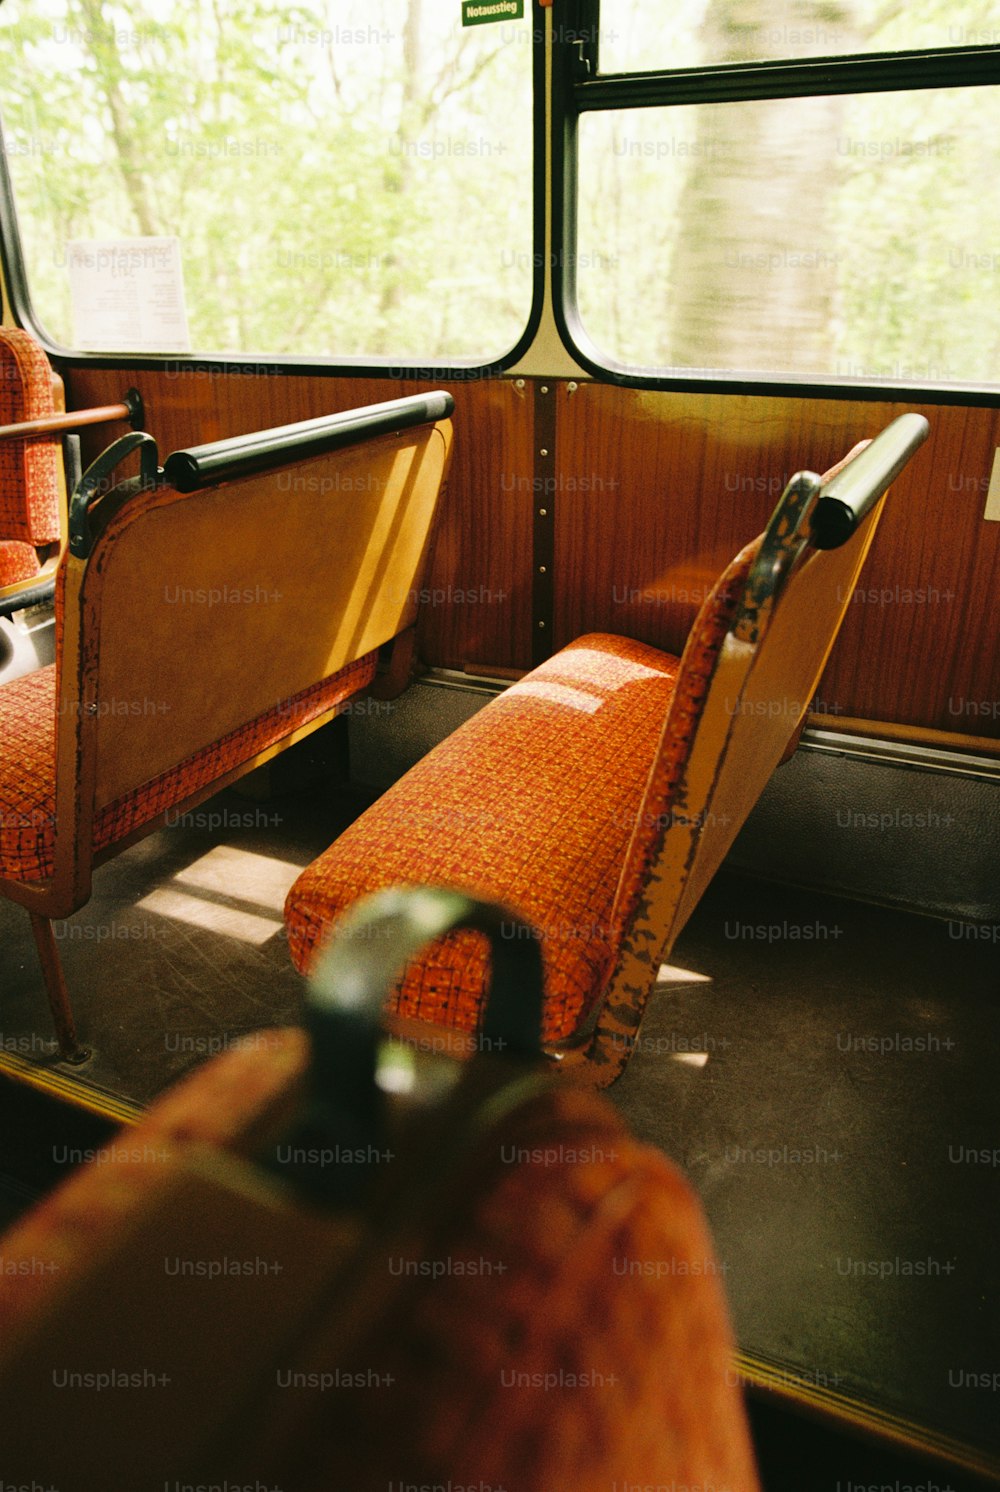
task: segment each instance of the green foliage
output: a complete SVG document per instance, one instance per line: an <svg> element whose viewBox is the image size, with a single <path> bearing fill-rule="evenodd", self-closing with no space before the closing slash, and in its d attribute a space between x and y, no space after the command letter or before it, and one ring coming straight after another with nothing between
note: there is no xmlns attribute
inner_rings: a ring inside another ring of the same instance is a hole
<svg viewBox="0 0 1000 1492"><path fill-rule="evenodd" d="M0 97L33 298L39 317L57 341L73 342L65 253L66 241L171 234L180 238L193 345L200 350L304 356L485 359L501 355L518 338L526 321L531 292L531 123L529 22L461 31L454 13L422 12L422 0L379 0L290 7L262 0L191 0L182 8L157 0L102 5L101 0L9 0L0 13ZM407 29L420 43L406 57Z"/></svg>
<svg viewBox="0 0 1000 1492"><path fill-rule="evenodd" d="M902 95L869 95L852 100L845 121L845 140L864 143L869 154L842 154L835 179L834 218L842 253L838 282L839 315L834 330L836 356L846 372L923 380L998 382L1000 375L1000 202L991 187L1000 175L1000 92L992 89L960 89Z"/></svg>
<svg viewBox="0 0 1000 1492"><path fill-rule="evenodd" d="M69 240L176 234L181 242L192 343L197 350L283 356L479 361L503 355L524 329L531 293L531 21L461 30L457 0L325 0L285 7L274 0L109 0L7 0L0 11L0 97L35 310L56 341L74 342L65 249ZM817 376L997 382L1000 359L1000 198L1000 89L982 88L590 113L581 120L579 225L574 274L583 324L600 351L636 368L699 366ZM600 39L601 68L624 71L772 57L1000 42L988 0L670 0L603 0Z"/></svg>
<svg viewBox="0 0 1000 1492"><path fill-rule="evenodd" d="M603 353L635 367L705 366L815 376L996 382L1000 376L1000 202L992 186L1000 174L1000 88L969 88L824 99L635 110L586 116L580 132L579 300L584 327ZM603 0L601 66L633 70L836 52L890 52L901 48L1000 43L1000 28L988 0L699 0L654 8L640 0ZM695 355L683 355L677 328L700 318L704 336ZM800 265L814 259L806 307ZM711 322L726 317L729 335L721 339Z"/></svg>

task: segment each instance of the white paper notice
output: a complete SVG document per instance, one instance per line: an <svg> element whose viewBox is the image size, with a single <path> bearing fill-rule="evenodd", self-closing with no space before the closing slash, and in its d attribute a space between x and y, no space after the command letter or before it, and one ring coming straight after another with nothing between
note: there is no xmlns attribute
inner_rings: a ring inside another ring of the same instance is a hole
<svg viewBox="0 0 1000 1492"><path fill-rule="evenodd" d="M74 345L84 351L189 352L191 348L186 311L180 243L176 236L131 238L113 241L71 241L66 245L74 328Z"/></svg>

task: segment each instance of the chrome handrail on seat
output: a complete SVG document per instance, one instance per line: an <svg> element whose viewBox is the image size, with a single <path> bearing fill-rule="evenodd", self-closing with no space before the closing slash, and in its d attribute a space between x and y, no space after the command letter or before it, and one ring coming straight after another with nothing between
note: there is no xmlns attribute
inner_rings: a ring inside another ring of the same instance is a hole
<svg viewBox="0 0 1000 1492"><path fill-rule="evenodd" d="M930 429L928 422L922 415L911 412L902 415L890 424L821 488L811 515L811 541L814 547L822 549L837 548L849 539L871 508L903 468L917 448L926 440Z"/></svg>
<svg viewBox="0 0 1000 1492"><path fill-rule="evenodd" d="M454 399L445 391L407 397L230 438L172 453L164 464L165 479L177 490L185 494L222 481L229 481L405 429L444 420L454 412Z"/></svg>

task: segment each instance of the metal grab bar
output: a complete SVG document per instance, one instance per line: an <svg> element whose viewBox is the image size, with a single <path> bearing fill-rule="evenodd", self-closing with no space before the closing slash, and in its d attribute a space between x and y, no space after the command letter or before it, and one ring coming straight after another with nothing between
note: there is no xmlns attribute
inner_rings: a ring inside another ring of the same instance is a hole
<svg viewBox="0 0 1000 1492"><path fill-rule="evenodd" d="M915 413L906 413L892 422L837 474L822 486L811 514L811 543L820 550L837 548L852 536L868 512L928 436L930 428L927 419Z"/></svg>
<svg viewBox="0 0 1000 1492"><path fill-rule="evenodd" d="M114 489L113 474L121 463L136 450L140 450L140 489L146 491L155 489L159 481L160 473L157 463L157 447L155 439L145 431L133 431L114 442L92 463L76 485L70 498L68 519L69 549L76 558L87 560L93 547L94 534L91 522L91 506Z"/></svg>
<svg viewBox="0 0 1000 1492"><path fill-rule="evenodd" d="M436 939L468 929L482 934L489 940L490 970L481 1032L482 1064L492 1066L502 1087L481 1081L476 1108L497 1103L502 1088L523 1094L525 1079L537 1081L542 1060L543 966L538 932L504 906L441 887L415 885L389 887L362 899L349 908L309 982L304 1021L311 1038L312 1059L307 1102L286 1143L293 1157L335 1145L370 1156L390 1149L386 1092L378 1078L385 1037L381 1021L389 992L411 959ZM328 1167L279 1160L279 1147L269 1148L264 1160L268 1168L299 1184L314 1200L340 1206L355 1204L371 1180L372 1162ZM433 1083L422 1089L419 1083L408 1091L408 1105L425 1111L448 1090ZM462 1146L474 1129L473 1113L468 1114L472 1129L461 1123L447 1141Z"/></svg>
<svg viewBox="0 0 1000 1492"><path fill-rule="evenodd" d="M235 437L172 453L163 465L166 482L185 494L222 481L232 480L397 431L447 418L454 411L454 400L448 392L440 391L409 397Z"/></svg>
<svg viewBox="0 0 1000 1492"><path fill-rule="evenodd" d="M127 419L135 429L143 423L143 400L138 390L130 388L126 393L121 403L40 417L36 419L0 426L0 439L28 438L78 429L87 426Z"/></svg>

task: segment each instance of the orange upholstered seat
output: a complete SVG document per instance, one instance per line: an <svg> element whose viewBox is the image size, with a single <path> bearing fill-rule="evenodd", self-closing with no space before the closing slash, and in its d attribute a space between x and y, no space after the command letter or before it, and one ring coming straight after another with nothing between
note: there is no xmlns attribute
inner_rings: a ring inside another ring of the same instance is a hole
<svg viewBox="0 0 1000 1492"><path fill-rule="evenodd" d="M629 638L601 633L580 638L521 680L432 751L298 878L285 905L292 958L302 972L338 914L362 894L396 882L428 880L477 894L488 885L492 897L513 907L541 932L547 989L542 1037L549 1043L567 1039L585 1022L612 969L638 885L635 868L670 814L678 776L673 767L686 750L710 668L755 551L753 544L737 557L707 597L686 648L682 689L676 690L682 660ZM436 945L407 975L397 1013L473 1031L478 1024L484 977L483 958L468 935Z"/></svg>
<svg viewBox="0 0 1000 1492"><path fill-rule="evenodd" d="M766 532L734 559L699 610L681 660L626 637L583 636L488 705L413 768L299 877L287 897L285 913L293 961L304 972L340 913L365 893L393 882L437 883L505 904L538 928L546 977L543 1036L566 1064L588 1058L605 1082L617 1074L630 1054L658 967L798 729L832 646L873 533L888 482L928 432L920 416L903 416L866 450L860 446L825 478L802 472L789 483ZM397 995L396 1015L472 1030L480 1026L486 957L474 935L442 939L408 966Z"/></svg>
<svg viewBox="0 0 1000 1492"><path fill-rule="evenodd" d="M543 931L550 998L546 1007L547 1040L567 1036L587 1012L594 987L605 979L617 945L612 923L621 862L640 808L643 782L633 763L652 763L680 660L627 638L595 635L581 638L509 690L426 757L300 878L288 903L288 929L293 958L298 968L307 969L318 941L340 911L361 893L420 878L469 890L488 883ZM401 1011L469 1030L477 1025L482 984L480 961L444 947L429 955L405 989Z"/></svg>
<svg viewBox="0 0 1000 1492"><path fill-rule="evenodd" d="M262 1175L246 1159L301 1086L308 1055L303 1032L257 1032L247 1046L216 1058L158 1100L138 1126L112 1136L94 1161L71 1176L0 1239L0 1412L5 1416L5 1464L16 1483L122 1489L142 1486L279 1486L287 1491L458 1486L523 1488L526 1492L611 1488L625 1466L629 1483L758 1492L722 1276L699 1199L678 1169L651 1146L638 1143L608 1113L603 1125L587 1104L597 1098L564 1084L527 1128L503 1132L527 1148L557 1147L596 1155L592 1162L546 1165L497 1163L477 1173L472 1197L454 1191L447 1256L460 1262L439 1279L440 1233L428 1245L416 1224L397 1242L392 1267L420 1267L420 1278L390 1279L397 1292L374 1318L360 1349L365 1378L349 1379L356 1361L338 1340L339 1354L305 1360L343 1369L345 1382L368 1382L373 1362L385 1376L383 1390L289 1394L290 1362L344 1321L358 1293L353 1272L346 1287L335 1227L278 1194L269 1219L261 1220ZM184 1214L188 1237L225 1239L218 1251L249 1272L232 1296L233 1277L201 1281L177 1276L178 1254L155 1229L158 1188L201 1152L211 1154L214 1196L201 1189L199 1211ZM159 1294L147 1297L156 1332L155 1357L148 1342L149 1324L140 1314L109 1321L113 1307L105 1297L95 1302L94 1263L113 1250L119 1300L124 1276L132 1300L144 1266L159 1271ZM165 1323L168 1387L141 1394L120 1386L134 1368L151 1360L162 1374ZM87 1395L53 1389L70 1367L111 1386ZM547 1373L590 1374L601 1391L551 1392ZM316 1251L305 1268L288 1239L302 1233L304 1218ZM307 1423L282 1424L289 1399L305 1400ZM361 1234L360 1256L378 1259L378 1238ZM234 1435L234 1387L247 1408ZM308 1298L325 1258L326 1290ZM671 1267L636 1272L641 1261L671 1261ZM61 1433L62 1414L73 1414L73 1434ZM36 1392L35 1368L47 1370L48 1382ZM72 1333L72 1356L67 1358L61 1328ZM200 1475L188 1473L195 1441Z"/></svg>
<svg viewBox="0 0 1000 1492"><path fill-rule="evenodd" d="M17 589L4 595L7 587L24 588L25 582L36 581L43 569L40 553L59 541L62 482L61 450L56 438L0 438L0 607L17 599ZM0 426L18 424L56 413L54 374L42 347L27 333L17 328L0 327Z"/></svg>
<svg viewBox="0 0 1000 1492"><path fill-rule="evenodd" d="M56 663L0 687L0 893L29 909L62 1053L82 1061L51 924L86 903L94 866L158 826L168 812L200 801L330 720L375 679L379 647L413 635L419 579L451 450L450 396L432 393L172 454L178 484L164 479L152 437L137 431L112 445L79 482L70 504L67 543L55 578ZM119 482L116 467L136 451L142 456L141 475ZM355 499L331 514L331 495L343 480ZM382 692L403 685L391 668Z"/></svg>
<svg viewBox="0 0 1000 1492"><path fill-rule="evenodd" d="M41 566L37 552L31 545L20 541L0 539L0 588L33 578L39 574Z"/></svg>
<svg viewBox="0 0 1000 1492"><path fill-rule="evenodd" d="M0 687L0 736L14 748L0 757L0 876L30 882L52 876L54 867L56 774L55 768L56 670L55 664ZM369 685L376 675L377 652L372 652L338 671L322 683L263 714L107 805L95 816L93 846L97 855L248 760L270 744L287 723L290 713L301 727Z"/></svg>

